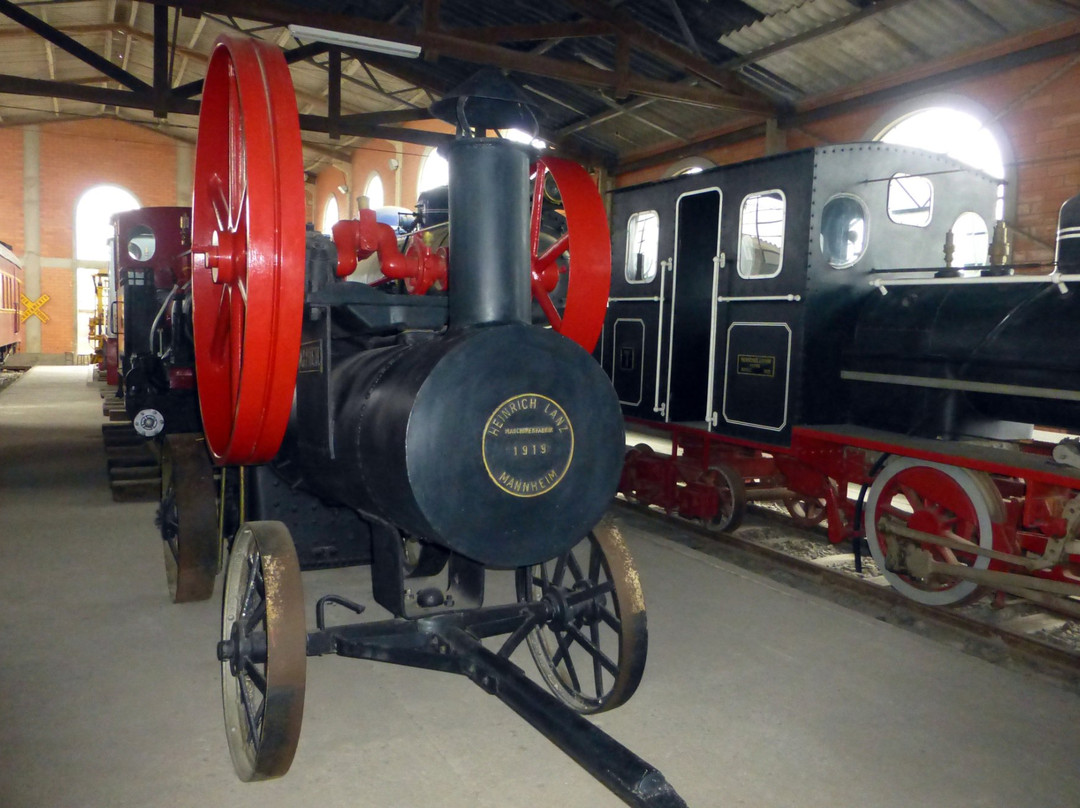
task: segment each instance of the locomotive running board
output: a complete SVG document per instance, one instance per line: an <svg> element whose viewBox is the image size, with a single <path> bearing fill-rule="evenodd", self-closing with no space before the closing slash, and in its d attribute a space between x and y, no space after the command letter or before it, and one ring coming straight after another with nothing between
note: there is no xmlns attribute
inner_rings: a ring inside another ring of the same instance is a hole
<svg viewBox="0 0 1080 808"><path fill-rule="evenodd" d="M307 656L333 655L366 659L465 675L487 693L498 698L631 807L638 808L688 808L662 773L528 678L508 657L533 628L552 618L546 600L487 607L440 614L419 620L392 619L324 628L321 613L319 630L307 634ZM481 643L482 638L510 633L498 654L487 649ZM575 592L571 599L576 601L595 596L594 590ZM357 611L361 608L330 595L326 599Z"/></svg>

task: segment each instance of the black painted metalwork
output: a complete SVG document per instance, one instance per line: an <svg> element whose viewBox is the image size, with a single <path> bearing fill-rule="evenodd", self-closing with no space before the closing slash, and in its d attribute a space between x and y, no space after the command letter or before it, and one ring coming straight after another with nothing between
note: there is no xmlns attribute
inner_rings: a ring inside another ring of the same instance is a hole
<svg viewBox="0 0 1080 808"><path fill-rule="evenodd" d="M529 679L509 657L533 628L555 621L570 622L574 613L590 608L595 598L604 596L605 587L588 587L535 601L444 613L418 620L388 620L327 627L307 635L308 656L332 655L371 660L460 674L503 702L630 806L641 808L680 808L686 805L662 773ZM483 647L482 639L509 635L497 653ZM236 649L223 643L218 658L231 660Z"/></svg>

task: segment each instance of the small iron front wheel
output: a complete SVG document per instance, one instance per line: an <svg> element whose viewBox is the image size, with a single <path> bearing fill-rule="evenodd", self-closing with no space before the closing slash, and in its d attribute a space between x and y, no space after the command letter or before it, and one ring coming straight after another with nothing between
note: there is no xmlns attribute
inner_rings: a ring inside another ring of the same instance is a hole
<svg viewBox="0 0 1080 808"><path fill-rule="evenodd" d="M224 717L230 752L237 776L245 782L284 776L291 764L299 741L306 684L306 633L299 565L289 530L280 522L247 522L237 532L228 566L225 583L221 642L218 646L218 657L221 662Z"/></svg>
<svg viewBox="0 0 1080 808"><path fill-rule="evenodd" d="M547 599L556 605L556 618L529 633L527 643L544 681L558 698L579 713L594 713L612 709L626 702L634 694L644 672L648 641L645 609L639 575L619 530L606 520L567 553L542 564L522 568L517 571L517 596L520 603ZM582 593L593 593L582 600Z"/></svg>

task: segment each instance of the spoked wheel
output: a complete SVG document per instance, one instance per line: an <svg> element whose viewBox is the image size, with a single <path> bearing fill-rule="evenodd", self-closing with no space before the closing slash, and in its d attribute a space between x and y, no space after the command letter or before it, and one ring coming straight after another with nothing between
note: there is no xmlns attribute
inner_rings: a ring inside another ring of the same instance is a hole
<svg viewBox="0 0 1080 808"><path fill-rule="evenodd" d="M784 504L790 516L792 522L796 527L807 528L814 527L823 521L826 515L826 501L822 498L811 498L789 497L784 499Z"/></svg>
<svg viewBox="0 0 1080 808"><path fill-rule="evenodd" d="M239 465L266 462L276 454L282 440L291 407L299 354L305 267L305 194L301 143L295 96L288 69L281 50L260 40L224 36L217 40L206 75L197 137L192 220L193 325L200 406L208 444L218 464Z"/></svg>
<svg viewBox="0 0 1080 808"><path fill-rule="evenodd" d="M716 515L705 521L705 526L718 531L729 531L738 528L745 515L747 496L744 482L741 475L732 467L722 464L713 465L699 476L698 482L714 486L717 491L719 503Z"/></svg>
<svg viewBox="0 0 1080 808"><path fill-rule="evenodd" d="M865 534L874 561L892 586L916 602L938 606L960 604L977 598L982 592L976 581L948 577L923 580L886 571L887 536L878 530L878 522L887 515L898 519L914 530L968 542L975 546L990 549L993 544L993 525L1004 520L1004 504L991 478L984 473L908 458L895 458L886 464L870 488L864 519ZM924 543L921 548L929 553L935 561L986 570L989 557Z"/></svg>
<svg viewBox="0 0 1080 808"><path fill-rule="evenodd" d="M647 654L646 614L638 573L622 537L614 525L604 522L566 554L545 563L517 570L517 595L520 602L538 601L548 597L558 606L556 619L528 634L528 647L546 683L557 697L579 713L593 713L612 709L629 700L642 678ZM584 592L590 593L583 601L577 602Z"/></svg>
<svg viewBox="0 0 1080 808"><path fill-rule="evenodd" d="M237 533L227 569L223 606L222 639L217 651L222 664L222 687L224 714L228 743L235 771L241 780L250 781L279 777L288 771L294 756L300 734L306 683L306 633L303 598L298 560L290 534L282 522L246 522Z"/></svg>
<svg viewBox="0 0 1080 808"><path fill-rule="evenodd" d="M218 570L219 554L216 494L212 467L202 434L183 433L167 435L162 442L161 459L162 496L156 521L161 531L167 582L173 601L177 603L207 600L212 594Z"/></svg>
<svg viewBox="0 0 1080 808"><path fill-rule="evenodd" d="M611 256L606 212L595 184L581 166L571 161L545 155L532 166L535 173L530 227L531 245L531 282L532 294L555 331L573 340L590 352L594 349L603 328L610 286ZM552 244L542 246L542 221L546 186L550 189L548 174L554 181L566 219L567 232ZM560 275L564 275L565 302L561 312L553 294L560 283Z"/></svg>

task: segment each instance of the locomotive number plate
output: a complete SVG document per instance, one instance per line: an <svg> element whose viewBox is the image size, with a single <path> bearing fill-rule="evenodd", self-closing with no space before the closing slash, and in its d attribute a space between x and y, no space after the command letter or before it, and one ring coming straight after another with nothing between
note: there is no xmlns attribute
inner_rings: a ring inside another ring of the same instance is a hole
<svg viewBox="0 0 1080 808"><path fill-rule="evenodd" d="M574 437L571 421L561 406L551 399L538 394L526 393L506 400L492 413L485 426L482 442L482 451L485 467L493 483L507 493L519 497L536 497L559 485L570 465L574 449Z"/></svg>
<svg viewBox="0 0 1080 808"><path fill-rule="evenodd" d="M775 376L776 357L769 355L757 355L737 354L737 373L741 375L751 375L768 377L770 378Z"/></svg>

